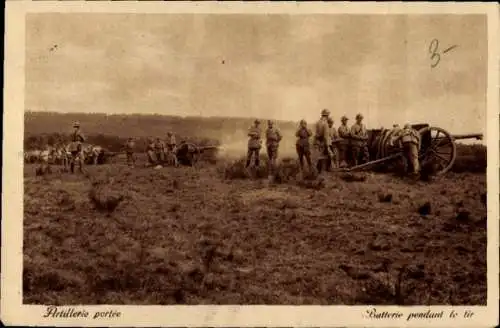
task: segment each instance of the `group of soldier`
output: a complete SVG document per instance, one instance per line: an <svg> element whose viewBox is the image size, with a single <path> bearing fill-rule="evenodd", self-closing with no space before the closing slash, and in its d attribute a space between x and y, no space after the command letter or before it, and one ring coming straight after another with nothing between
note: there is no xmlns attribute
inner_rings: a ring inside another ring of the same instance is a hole
<svg viewBox="0 0 500 328"><path fill-rule="evenodd" d="M146 152L149 165L161 165L167 163L174 166L178 166L178 160L176 155L177 149L177 145L175 135L171 132L167 132L167 136L164 142L160 137L154 138L150 137L147 139ZM135 156L135 142L134 138L129 138L124 145L124 149L126 154L127 162L128 166L135 166L136 157Z"/></svg>
<svg viewBox="0 0 500 328"><path fill-rule="evenodd" d="M321 117L315 126L315 134L308 126L306 120L301 120L295 134L296 140L296 150L301 170L304 170L306 163L310 171L313 165L311 155L313 146L318 152L317 160L315 167L319 173L337 168L346 168L356 166L368 162L370 158L368 146L369 136L363 121L363 114L357 114L355 118L356 122L351 127L347 125L349 119L345 116L341 116L341 124L338 128L334 128L334 121L327 108L321 111ZM420 134L412 128L410 124L406 124L402 130L399 126L394 124L391 143L402 148L408 165L411 169L411 174L419 174L419 168L418 153L420 145ZM266 148L269 161L269 170L275 168L279 146L282 136L279 130L272 121L268 121L268 127L265 132ZM254 125L250 127L248 134L249 138L246 167L250 166L253 156L255 165L259 167L259 154L262 147L260 121L255 119ZM313 140L311 145L311 136Z"/></svg>
<svg viewBox="0 0 500 328"><path fill-rule="evenodd" d="M98 164L100 157L104 150L102 147L95 145L85 144L86 139L80 127L80 122L73 122L73 130L70 135L69 143L59 142L54 145L47 144L42 150L33 150L25 152L25 163L39 163L39 168L43 171L47 171L51 164L62 165L64 170L70 169L73 174L76 166L79 172L83 172L83 167L85 162L93 164Z"/></svg>

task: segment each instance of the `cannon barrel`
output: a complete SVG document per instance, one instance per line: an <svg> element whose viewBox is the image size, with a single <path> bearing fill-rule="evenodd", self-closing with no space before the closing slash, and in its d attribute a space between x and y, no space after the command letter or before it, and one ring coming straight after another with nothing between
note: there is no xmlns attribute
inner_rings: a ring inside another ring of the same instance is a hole
<svg viewBox="0 0 500 328"><path fill-rule="evenodd" d="M461 134L453 135L453 137L455 140L472 139L483 140L483 134L479 133L480 134Z"/></svg>
<svg viewBox="0 0 500 328"><path fill-rule="evenodd" d="M208 146L198 147L199 151L202 152L205 150L216 149L220 148L217 146L211 145L213 146Z"/></svg>

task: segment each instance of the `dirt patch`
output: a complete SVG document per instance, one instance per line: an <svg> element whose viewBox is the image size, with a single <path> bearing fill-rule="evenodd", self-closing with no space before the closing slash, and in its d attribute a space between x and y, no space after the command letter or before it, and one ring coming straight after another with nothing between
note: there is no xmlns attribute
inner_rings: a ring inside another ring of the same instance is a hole
<svg viewBox="0 0 500 328"><path fill-rule="evenodd" d="M80 175L53 173L50 178L35 176L35 166L25 165L23 302L30 304L308 304L377 304L486 305L486 208L485 204L486 178L484 174L449 174L430 183L417 181L412 183L389 175L372 174L364 181L345 181L335 173L325 174L310 181L323 181L322 188L303 188L296 176L285 183L267 184L264 179L238 178L225 179L218 167L152 169L105 165L88 168L90 175L97 179L110 176L114 179L109 193L125 194L125 199L114 208L111 215L97 208L88 195L92 187L90 179ZM417 211L428 199L432 209L424 215ZM295 176L291 163L286 176ZM100 197L104 199L107 192L101 191Z"/></svg>

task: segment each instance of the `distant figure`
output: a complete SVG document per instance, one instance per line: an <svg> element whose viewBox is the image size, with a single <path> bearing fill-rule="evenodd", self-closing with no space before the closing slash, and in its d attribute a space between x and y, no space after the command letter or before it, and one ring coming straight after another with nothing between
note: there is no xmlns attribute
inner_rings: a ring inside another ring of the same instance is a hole
<svg viewBox="0 0 500 328"><path fill-rule="evenodd" d="M328 161L332 154L331 153L330 144L331 142L330 129L328 125L328 118L330 114L329 109L323 109L321 113L321 118L316 124L316 131L314 139L315 146L318 150L319 154L318 160L316 166L319 173L327 169Z"/></svg>
<svg viewBox="0 0 500 328"><path fill-rule="evenodd" d="M339 126L338 131L339 140L338 144L339 156L340 167L345 167L349 166L349 156L348 156L350 149L350 130L347 125L348 119L346 116L342 116L341 120L342 124Z"/></svg>
<svg viewBox="0 0 500 328"><path fill-rule="evenodd" d="M368 136L366 128L362 122L363 118L362 114L356 114L356 122L351 128L352 151L353 159L353 164L354 166L368 162L369 158L368 146L367 141L368 143Z"/></svg>
<svg viewBox="0 0 500 328"><path fill-rule="evenodd" d="M175 166L178 166L178 162L176 154L177 150L176 139L173 133L169 131L168 133L167 131L166 148L167 153L166 157L172 162L171 164Z"/></svg>
<svg viewBox="0 0 500 328"><path fill-rule="evenodd" d="M149 137L147 141L146 151L149 164L154 165L156 164L155 149L155 143L153 138Z"/></svg>
<svg viewBox="0 0 500 328"><path fill-rule="evenodd" d="M310 143L310 137L313 135L311 130L307 126L307 122L301 119L299 127L295 134L297 138L296 145L296 149L298 156L301 169L303 172L304 166L304 156L308 166L308 170L311 170L312 166L311 156Z"/></svg>
<svg viewBox="0 0 500 328"><path fill-rule="evenodd" d="M270 175L275 172L278 153L279 144L282 139L281 133L272 120L268 120L268 127L266 131L266 145L268 158L269 174Z"/></svg>
<svg viewBox="0 0 500 328"><path fill-rule="evenodd" d="M69 146L69 150L71 154L70 163L70 167L71 173L74 173L74 168L75 164L78 164L80 173L83 173L84 158L83 149L82 143L85 142L85 138L80 128L80 123L76 121L73 125L74 130L71 136L71 141Z"/></svg>
<svg viewBox="0 0 500 328"><path fill-rule="evenodd" d="M135 165L135 153L134 155L135 143L134 138L128 138L128 140L126 142L124 147L125 149L127 160L127 165L134 167Z"/></svg>
<svg viewBox="0 0 500 328"><path fill-rule="evenodd" d="M328 161L327 166L328 170L331 170L333 168L338 168L339 166L339 158L338 145L339 137L337 129L334 126L334 122L333 118L329 117L327 121L330 131L330 136L331 140L329 146L331 150L331 156Z"/></svg>
<svg viewBox="0 0 500 328"><path fill-rule="evenodd" d="M51 157L53 154L54 148L49 145L45 145L43 149L40 154L40 164L38 170L41 174L44 174L50 172Z"/></svg>
<svg viewBox="0 0 500 328"><path fill-rule="evenodd" d="M421 139L420 134L417 130L413 129L410 124L406 124L401 132L398 141L401 140L405 157L407 164L407 171L414 175L418 175L420 171L419 156L419 152Z"/></svg>
<svg viewBox="0 0 500 328"><path fill-rule="evenodd" d="M157 137L154 146L157 163L157 165L162 164L164 161L165 144L164 143L159 137Z"/></svg>
<svg viewBox="0 0 500 328"><path fill-rule="evenodd" d="M248 142L248 149L247 154L246 167L249 167L251 163L252 157L253 155L254 159L256 168L259 166L260 158L260 150L262 146L261 136L262 132L260 126L260 120L256 119L253 125L249 128L248 135L249 139Z"/></svg>

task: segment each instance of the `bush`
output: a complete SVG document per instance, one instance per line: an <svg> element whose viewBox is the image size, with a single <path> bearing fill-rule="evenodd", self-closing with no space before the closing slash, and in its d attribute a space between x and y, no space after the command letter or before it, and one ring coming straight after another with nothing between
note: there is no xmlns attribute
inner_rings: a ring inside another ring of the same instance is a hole
<svg viewBox="0 0 500 328"><path fill-rule="evenodd" d="M487 149L484 145L476 144L471 145L457 144L457 155L456 160L451 170L452 171L458 173L466 172L481 173L485 173L487 164Z"/></svg>

